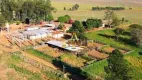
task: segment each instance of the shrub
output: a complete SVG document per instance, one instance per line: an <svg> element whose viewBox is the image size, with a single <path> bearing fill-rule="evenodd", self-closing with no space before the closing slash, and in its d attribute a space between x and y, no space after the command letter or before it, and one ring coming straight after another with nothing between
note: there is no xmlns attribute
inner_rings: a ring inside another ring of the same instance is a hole
<svg viewBox="0 0 142 80"><path fill-rule="evenodd" d="M48 14L50 15L46 16L46 21L50 21L54 20L54 19L52 14Z"/></svg>
<svg viewBox="0 0 142 80"><path fill-rule="evenodd" d="M0 15L0 27L3 27L4 26L6 21L4 17Z"/></svg>
<svg viewBox="0 0 142 80"><path fill-rule="evenodd" d="M68 17L64 16L62 16L58 18L58 20L60 23L64 23L68 22Z"/></svg>
<svg viewBox="0 0 142 80"><path fill-rule="evenodd" d="M16 25L19 25L21 22L20 21L16 21Z"/></svg>
<svg viewBox="0 0 142 80"><path fill-rule="evenodd" d="M134 24L130 25L131 34L132 36L132 40L139 46L141 46L142 44L142 26L137 24Z"/></svg>
<svg viewBox="0 0 142 80"><path fill-rule="evenodd" d="M101 26L102 26L102 20L100 19L87 19L86 24L85 23L84 21L83 24L84 25L86 25L86 30L87 29L97 28Z"/></svg>

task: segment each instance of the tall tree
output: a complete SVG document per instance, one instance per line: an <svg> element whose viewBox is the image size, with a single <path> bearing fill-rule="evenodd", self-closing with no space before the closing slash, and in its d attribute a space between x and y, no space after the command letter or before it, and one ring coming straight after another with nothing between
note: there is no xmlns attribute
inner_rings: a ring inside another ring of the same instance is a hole
<svg viewBox="0 0 142 80"><path fill-rule="evenodd" d="M106 20L108 25L110 26L113 25L111 26L115 26L119 25L119 20L117 16L113 11L108 9L105 13L104 19Z"/></svg>
<svg viewBox="0 0 142 80"><path fill-rule="evenodd" d="M0 0L0 7L1 13L4 18L9 21L13 19L14 18L18 20L23 20L28 17L28 18L33 19L39 20L41 19L45 20L47 15L52 13L50 12L53 11L55 12L55 8L51 6L51 4L50 0ZM16 15L13 15L14 14Z"/></svg>
<svg viewBox="0 0 142 80"><path fill-rule="evenodd" d="M132 40L137 44L135 45L142 46L142 26L137 24L134 24L130 25L130 29L132 38Z"/></svg>
<svg viewBox="0 0 142 80"><path fill-rule="evenodd" d="M115 35L117 40L119 40L120 35L124 32L124 29L122 28L117 27L114 31Z"/></svg>
<svg viewBox="0 0 142 80"><path fill-rule="evenodd" d="M123 54L117 49L113 51L110 55L107 61L108 61L108 66L105 67L105 71L107 74L105 79L108 80L130 80L131 78L129 74L130 68L128 67L128 63L127 62L124 58Z"/></svg>
<svg viewBox="0 0 142 80"><path fill-rule="evenodd" d="M5 18L1 15L0 16L0 32L2 30L6 22Z"/></svg>
<svg viewBox="0 0 142 80"><path fill-rule="evenodd" d="M69 32L74 33L72 32L77 33L84 33L84 29L85 30L81 22L79 21L75 21L72 25L72 26L69 31Z"/></svg>

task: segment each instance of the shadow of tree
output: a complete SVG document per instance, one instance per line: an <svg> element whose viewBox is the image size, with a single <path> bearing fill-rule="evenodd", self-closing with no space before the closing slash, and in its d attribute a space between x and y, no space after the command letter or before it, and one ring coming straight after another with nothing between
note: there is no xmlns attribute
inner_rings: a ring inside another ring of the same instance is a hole
<svg viewBox="0 0 142 80"><path fill-rule="evenodd" d="M140 50L139 55L142 55L142 51L141 52Z"/></svg>
<svg viewBox="0 0 142 80"><path fill-rule="evenodd" d="M122 35L126 35L130 36L132 34L129 32L123 32Z"/></svg>
<svg viewBox="0 0 142 80"><path fill-rule="evenodd" d="M59 69L63 71L63 65L65 68L65 72L71 73L72 74L71 78L74 80L86 80L88 75L86 75L88 74L80 69L82 68L74 67L63 62L59 59L56 59L52 61L54 65L58 67L59 68L61 68Z"/></svg>

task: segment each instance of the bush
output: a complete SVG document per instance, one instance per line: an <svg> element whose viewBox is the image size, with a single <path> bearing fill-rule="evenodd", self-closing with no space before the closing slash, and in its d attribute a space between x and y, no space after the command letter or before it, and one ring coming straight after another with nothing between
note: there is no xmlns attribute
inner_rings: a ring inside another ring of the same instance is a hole
<svg viewBox="0 0 142 80"><path fill-rule="evenodd" d="M84 28L88 29L97 28L101 26L102 26L102 20L100 19L87 19L86 24L85 23L84 21L83 24L84 25L85 25L87 26Z"/></svg>
<svg viewBox="0 0 142 80"><path fill-rule="evenodd" d="M0 15L0 27L3 27L4 26L6 21L4 17Z"/></svg>
<svg viewBox="0 0 142 80"><path fill-rule="evenodd" d="M20 21L16 21L16 25L19 25L21 22Z"/></svg>
<svg viewBox="0 0 142 80"><path fill-rule="evenodd" d="M62 16L58 18L58 20L60 23L64 23L68 22L68 17Z"/></svg>
<svg viewBox="0 0 142 80"><path fill-rule="evenodd" d="M59 22L64 23L68 23L71 19L72 18L68 15L64 15L66 16L60 16L58 19Z"/></svg>
<svg viewBox="0 0 142 80"><path fill-rule="evenodd" d="M54 19L52 14L50 14L46 17L46 21L50 21L54 20Z"/></svg>
<svg viewBox="0 0 142 80"><path fill-rule="evenodd" d="M137 44L135 45L142 46L142 26L137 24L132 24L133 25L130 25L131 34L132 36L132 40Z"/></svg>

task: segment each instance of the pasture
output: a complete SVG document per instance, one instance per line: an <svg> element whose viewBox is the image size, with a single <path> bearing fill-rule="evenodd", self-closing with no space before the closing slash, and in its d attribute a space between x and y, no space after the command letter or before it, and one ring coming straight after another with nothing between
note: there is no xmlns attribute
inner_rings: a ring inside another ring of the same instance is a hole
<svg viewBox="0 0 142 80"><path fill-rule="evenodd" d="M101 10L103 11L93 11L91 10L93 6L123 6L127 9L125 10L117 11L114 12L118 15L119 18L123 18L124 17L125 19L130 21L130 22L142 24L142 16L141 18L142 11L142 7L141 7L136 4L129 4L129 6L128 6L124 4L119 4L121 3L117 4L115 3L114 5L114 3L110 5L107 3L95 3L94 1L94 3L82 1L78 1L80 0L73 2L67 2L69 1L62 2L65 0L58 1L54 0L56 1L52 1L52 6L56 8L57 10L57 12L55 13L53 13L54 18L56 19L60 16L67 15L67 14L71 16L73 20L78 20L82 21L87 19L88 18L98 18L103 19L104 17L104 15L105 11ZM69 11L68 9L72 7L75 4L78 3L80 7L79 8L78 10L74 11ZM134 9L130 10L127 8L131 7ZM64 10L64 8L65 6L67 10Z"/></svg>

